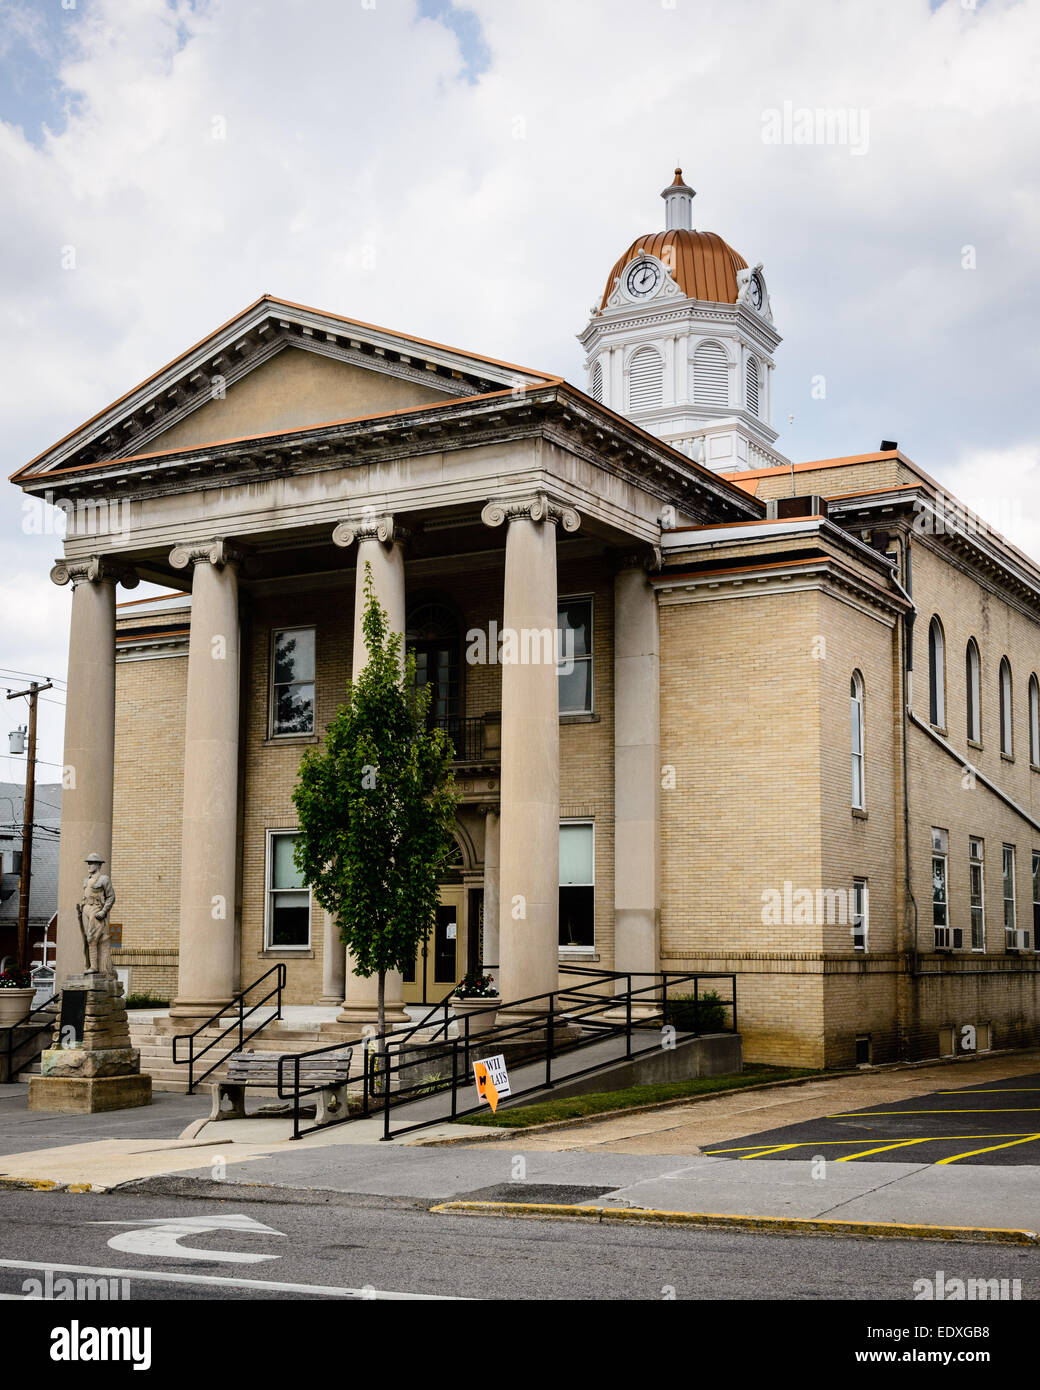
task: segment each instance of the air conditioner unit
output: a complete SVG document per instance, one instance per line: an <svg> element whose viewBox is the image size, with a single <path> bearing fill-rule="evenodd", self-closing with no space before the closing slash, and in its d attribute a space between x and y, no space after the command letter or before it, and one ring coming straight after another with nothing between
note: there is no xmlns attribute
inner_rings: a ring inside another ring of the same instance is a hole
<svg viewBox="0 0 1040 1390"><path fill-rule="evenodd" d="M1027 930L1005 930L1006 944L1006 950L1011 951L1028 950L1030 946L1030 934Z"/></svg>

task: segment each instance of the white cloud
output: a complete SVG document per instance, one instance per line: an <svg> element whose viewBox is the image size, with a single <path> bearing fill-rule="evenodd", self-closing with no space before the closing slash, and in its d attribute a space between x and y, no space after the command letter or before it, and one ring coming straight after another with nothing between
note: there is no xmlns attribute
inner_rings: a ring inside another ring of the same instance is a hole
<svg viewBox="0 0 1040 1390"><path fill-rule="evenodd" d="M1 367L9 399L4 441L10 471L265 291L581 379L577 333L619 250L663 220L658 195L678 158L698 192L694 216L765 267L784 342L778 353L778 422L797 416L786 442L799 458L862 451L891 436L941 479L970 451L994 450L1003 461L1036 442L1032 403L1040 356L1033 325L1040 254L1036 148L1039 0L990 0L975 11L949 0L932 14L926 0L858 0L793 8L756 0L526 0L471 0L492 57L478 82L464 80L457 38L443 23L418 18L414 0L377 0L372 10L344 0L136 0L87 0L61 16L79 35L59 75L71 113L66 127L33 145L19 130L16 111L0 127L7 253L0 269ZM762 112L784 105L867 110L869 153L858 158L843 147L764 144ZM45 612L53 539L22 537L13 490L2 507L11 546ZM0 661L22 639L0 619ZM810 398L810 379L826 376L826 400ZM961 269L963 246L976 247L977 269ZM61 269L62 247L75 247L76 270ZM1034 476L1024 474L1020 486L1040 501Z"/></svg>

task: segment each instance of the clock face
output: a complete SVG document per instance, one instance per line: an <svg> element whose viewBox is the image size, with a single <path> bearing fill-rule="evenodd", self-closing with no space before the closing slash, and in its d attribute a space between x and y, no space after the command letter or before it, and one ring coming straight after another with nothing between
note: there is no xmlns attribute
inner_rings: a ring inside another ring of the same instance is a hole
<svg viewBox="0 0 1040 1390"><path fill-rule="evenodd" d="M750 278L749 287L749 298L751 303L756 310L761 310L764 298L764 291L761 279L757 273L753 273Z"/></svg>
<svg viewBox="0 0 1040 1390"><path fill-rule="evenodd" d="M637 299L648 297L656 290L661 281L661 270L657 263L651 260L639 260L630 267L625 278L625 289L630 296Z"/></svg>

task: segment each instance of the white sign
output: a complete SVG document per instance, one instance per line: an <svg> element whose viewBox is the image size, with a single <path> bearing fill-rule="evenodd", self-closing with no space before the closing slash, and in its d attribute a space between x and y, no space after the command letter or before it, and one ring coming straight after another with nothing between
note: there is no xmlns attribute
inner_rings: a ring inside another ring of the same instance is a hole
<svg viewBox="0 0 1040 1390"><path fill-rule="evenodd" d="M499 1100L510 1094L508 1073L503 1055L500 1054L474 1062L474 1077L480 1099L491 1106L493 1112L497 1111Z"/></svg>

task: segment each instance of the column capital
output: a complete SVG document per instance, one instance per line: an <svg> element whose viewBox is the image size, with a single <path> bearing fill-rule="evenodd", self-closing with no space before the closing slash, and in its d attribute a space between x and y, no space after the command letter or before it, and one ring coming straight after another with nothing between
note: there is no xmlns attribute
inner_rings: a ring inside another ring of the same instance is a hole
<svg viewBox="0 0 1040 1390"><path fill-rule="evenodd" d="M610 555L610 567L615 574L632 569L642 569L651 574L661 571L663 560L663 553L660 545L649 544L626 551L618 550Z"/></svg>
<svg viewBox="0 0 1040 1390"><path fill-rule="evenodd" d="M397 525L394 516L389 514L367 515L341 521L334 529L332 537L334 544L341 548L348 548L356 542L375 539L388 548L397 543L402 543L407 540L410 534L408 530Z"/></svg>
<svg viewBox="0 0 1040 1390"><path fill-rule="evenodd" d="M546 521L560 525L568 532L577 531L581 523L579 513L573 508L552 500L542 491L525 498L492 499L484 507L481 514L482 523L490 527L496 527L514 520Z"/></svg>
<svg viewBox="0 0 1040 1390"><path fill-rule="evenodd" d="M169 562L174 568L183 569L200 561L204 561L219 569L227 566L240 564L244 557L243 551L225 538L215 538L209 541L191 542L176 546L170 551Z"/></svg>
<svg viewBox="0 0 1040 1390"><path fill-rule="evenodd" d="M122 584L124 588L133 589L139 582L139 577L133 567L106 556L93 555L77 559L57 559L50 572L52 583L62 586L71 582L74 586L82 582L97 584L106 581Z"/></svg>

